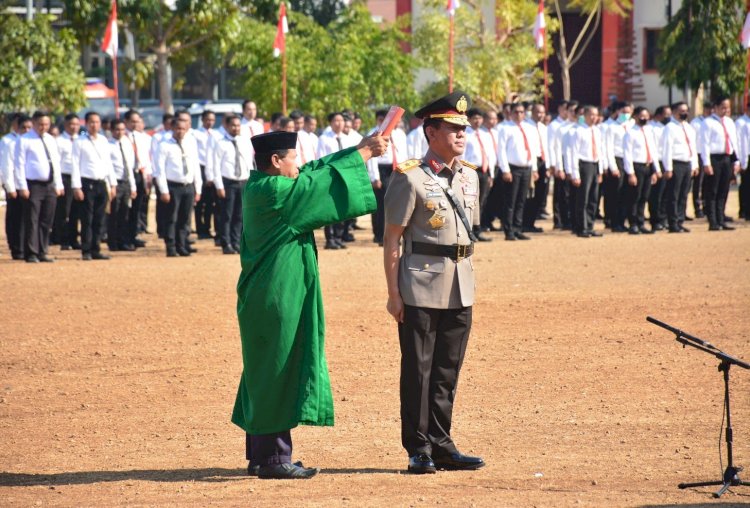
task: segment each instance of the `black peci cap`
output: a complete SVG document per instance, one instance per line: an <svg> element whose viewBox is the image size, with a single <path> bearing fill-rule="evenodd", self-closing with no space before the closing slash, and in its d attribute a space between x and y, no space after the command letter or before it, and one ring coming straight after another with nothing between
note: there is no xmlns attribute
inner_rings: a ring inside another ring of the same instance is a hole
<svg viewBox="0 0 750 508"><path fill-rule="evenodd" d="M297 132L276 131L257 135L252 137L251 140L255 153L268 153L281 150L295 149L297 142Z"/></svg>
<svg viewBox="0 0 750 508"><path fill-rule="evenodd" d="M470 125L465 112L470 108L471 102L466 93L462 91L456 91L450 94L436 100L415 112L415 117L423 119L439 119L449 123L466 126Z"/></svg>

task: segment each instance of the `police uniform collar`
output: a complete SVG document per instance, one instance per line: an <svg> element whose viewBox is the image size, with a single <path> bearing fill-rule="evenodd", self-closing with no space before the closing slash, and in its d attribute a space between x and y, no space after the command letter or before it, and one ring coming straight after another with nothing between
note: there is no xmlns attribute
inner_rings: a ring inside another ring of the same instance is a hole
<svg viewBox="0 0 750 508"><path fill-rule="evenodd" d="M457 158L454 158L454 162L453 167L448 166L436 153L429 148L422 160L436 173L434 174L439 174L446 169L454 173L461 170L463 166L459 163Z"/></svg>

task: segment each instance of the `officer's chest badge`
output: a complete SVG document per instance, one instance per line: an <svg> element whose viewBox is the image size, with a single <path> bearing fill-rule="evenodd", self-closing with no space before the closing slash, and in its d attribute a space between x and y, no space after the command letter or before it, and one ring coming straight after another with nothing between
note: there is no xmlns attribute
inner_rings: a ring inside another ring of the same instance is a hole
<svg viewBox="0 0 750 508"><path fill-rule="evenodd" d="M435 201L429 200L425 202L425 206L426 210L433 211L437 208L437 204Z"/></svg>
<svg viewBox="0 0 750 508"><path fill-rule="evenodd" d="M434 229L439 229L445 226L446 220L446 216L442 215L437 212L435 212L429 220L430 226Z"/></svg>

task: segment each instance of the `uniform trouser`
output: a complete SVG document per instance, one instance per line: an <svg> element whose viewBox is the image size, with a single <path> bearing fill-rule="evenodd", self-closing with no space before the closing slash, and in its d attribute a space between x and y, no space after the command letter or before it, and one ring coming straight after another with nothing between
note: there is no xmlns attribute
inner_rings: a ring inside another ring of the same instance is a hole
<svg viewBox="0 0 750 508"><path fill-rule="evenodd" d="M627 216L625 204L620 200L623 195L622 188L624 184L626 186L623 159L617 156L616 160L617 168L619 172L618 176L613 176L610 171L606 171L603 178L603 188L605 217L609 222L610 228L623 227Z"/></svg>
<svg viewBox="0 0 750 508"><path fill-rule="evenodd" d="M188 236L190 229L190 224L195 196L193 183L185 184L172 182L168 182L168 188L170 196L170 203L162 203L166 205L164 230L165 234L164 236L167 252L187 252L189 247L188 242Z"/></svg>
<svg viewBox="0 0 750 508"><path fill-rule="evenodd" d="M136 171L134 175L136 187L136 197L132 202L129 211L129 217L128 221L130 230L128 235L133 242L138 234L146 230L146 223L141 224L141 211L143 207L143 203L149 201L149 195L147 192L145 179L142 172Z"/></svg>
<svg viewBox="0 0 750 508"><path fill-rule="evenodd" d="M531 172L530 168L519 167L511 165L510 167L512 176L512 182L504 182L503 201L503 214L501 218L504 232L508 234L521 232L523 223L523 212L529 187Z"/></svg>
<svg viewBox="0 0 750 508"><path fill-rule="evenodd" d="M576 233L590 233L593 229L598 207L598 196L599 192L598 177L598 163L593 163L584 161L580 161L579 166L579 174L581 182L580 187L572 187L574 208L573 229Z"/></svg>
<svg viewBox="0 0 750 508"><path fill-rule="evenodd" d="M379 164L378 166L381 189L374 189L374 193L377 207L376 212L372 216L372 221L374 240L377 242L382 242L384 234L385 221L384 206L384 197L387 190L388 183L393 170L392 164Z"/></svg>
<svg viewBox="0 0 750 508"><path fill-rule="evenodd" d="M81 178L82 190L84 197L80 207L81 221L81 246L82 254L100 253L100 247L102 235L102 226L104 222L106 208L109 198L107 190L107 186L104 180L94 180L85 178Z"/></svg>
<svg viewBox="0 0 750 508"><path fill-rule="evenodd" d="M195 204L195 215L196 231L198 235L205 236L210 235L212 217L214 221L214 229L218 235L218 229L216 217L218 213L218 206L215 188L213 185L209 185L205 175L205 165L200 165L203 184L201 192L201 200Z"/></svg>
<svg viewBox="0 0 750 508"><path fill-rule="evenodd" d="M750 221L750 163L746 167L749 169L744 170L740 177L739 195L740 211L740 216ZM746 164L750 162L750 157L747 158Z"/></svg>
<svg viewBox="0 0 750 508"><path fill-rule="evenodd" d="M481 206L480 221L481 227L490 228L493 220L500 217L502 212L502 199L503 195L502 174L499 168L495 168L493 184L488 193L485 203Z"/></svg>
<svg viewBox="0 0 750 508"><path fill-rule="evenodd" d="M554 181L553 200L553 213L554 227L559 228L567 228L571 226L570 199L570 183L568 178L562 179L555 177Z"/></svg>
<svg viewBox="0 0 750 508"><path fill-rule="evenodd" d="M231 247L239 247L242 231L242 195L246 180L234 180L222 178L225 193L225 197L219 199L220 221L220 238L222 247L226 248Z"/></svg>
<svg viewBox="0 0 750 508"><path fill-rule="evenodd" d="M549 180L545 163L541 159L537 159L537 170L539 177L535 183L534 181L533 193L531 197L527 199L524 209L523 216L523 223L524 227L534 227L537 218L544 208L548 194Z"/></svg>
<svg viewBox="0 0 750 508"><path fill-rule="evenodd" d="M698 155L699 165L699 171L697 175L692 178L692 199L695 215L697 216L704 211L703 187L704 173L703 168L704 164L700 155Z"/></svg>
<svg viewBox="0 0 750 508"><path fill-rule="evenodd" d="M292 449L292 441L290 429L282 432L260 435L254 435L246 434L246 459L253 465L273 465L278 464L291 463Z"/></svg>
<svg viewBox="0 0 750 508"><path fill-rule="evenodd" d="M672 176L666 183L665 198L667 202L668 221L670 228L676 228L682 225L685 220L686 208L688 196L691 184L691 175L692 171L690 162L686 162L674 160L672 162L673 169Z"/></svg>
<svg viewBox="0 0 750 508"><path fill-rule="evenodd" d="M662 177L657 180L656 184L652 185L648 203L649 211L649 221L652 227L660 224L663 225L667 222L667 212L665 192L666 186L666 181L663 177L664 169L663 164L659 162L661 169Z"/></svg>
<svg viewBox="0 0 750 508"><path fill-rule="evenodd" d="M110 248L119 248L126 244L134 244L134 238L130 236L132 229L129 221L130 215L130 207L132 204L130 201L131 190L129 180L120 180L117 184L115 198L111 201L110 208L110 212L107 219L107 240Z"/></svg>
<svg viewBox="0 0 750 508"><path fill-rule="evenodd" d="M77 237L77 226L79 210L73 197L73 193L71 185L71 175L65 174L61 174L62 178L64 190L64 195L57 198L57 202L52 235L51 238L57 243L64 245L70 245L74 244Z"/></svg>
<svg viewBox="0 0 750 508"><path fill-rule="evenodd" d="M48 182L27 180L29 198L23 202L23 217L25 246L24 255L27 259L31 256L43 257L47 255L49 244L49 236L53 223L57 199L54 182Z"/></svg>
<svg viewBox="0 0 750 508"><path fill-rule="evenodd" d="M637 179L637 183L634 187L626 183L628 200L628 219L630 227L642 228L645 223L645 209L651 188L651 184L652 166L641 163L634 163L633 165L635 174Z"/></svg>
<svg viewBox="0 0 750 508"><path fill-rule="evenodd" d="M458 452L450 436L452 412L459 372L464 358L472 321L472 307L449 309L434 309L404 305L404 321L398 325L400 346L402 355L401 364L400 389L402 432L402 445L410 456L421 453L443 456Z"/></svg>
<svg viewBox="0 0 750 508"><path fill-rule="evenodd" d="M733 174L732 162L730 156L721 154L717 155L711 154L711 166L713 170L713 175L704 175L703 190L705 213L710 226L722 225L725 221L725 208L731 181Z"/></svg>
<svg viewBox="0 0 750 508"><path fill-rule="evenodd" d="M9 250L14 257L23 257L25 248L24 207L25 200L17 194L17 198L12 198L6 193L6 200L7 204L6 208L5 229Z"/></svg>

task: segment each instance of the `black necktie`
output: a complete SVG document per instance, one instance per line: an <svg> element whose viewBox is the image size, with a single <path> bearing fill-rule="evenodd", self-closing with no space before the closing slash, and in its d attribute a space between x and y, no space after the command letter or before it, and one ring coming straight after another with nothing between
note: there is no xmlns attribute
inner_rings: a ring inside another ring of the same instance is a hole
<svg viewBox="0 0 750 508"><path fill-rule="evenodd" d="M240 152L239 152L236 139L232 138L230 140L233 145L235 152L235 177L239 179L241 175L241 167Z"/></svg>
<svg viewBox="0 0 750 508"><path fill-rule="evenodd" d="M338 147L338 150L342 150L343 149L342 145L341 138L337 136L336 139Z"/></svg>
<svg viewBox="0 0 750 508"><path fill-rule="evenodd" d="M177 143L181 151L183 173L184 177L188 175L188 168L186 160L186 155L182 146L180 140L176 140Z"/></svg>
<svg viewBox="0 0 750 508"><path fill-rule="evenodd" d="M127 169L126 158L124 152L124 151L121 139L120 141L119 139L118 143L122 158L123 174L122 180L126 179L126 173Z"/></svg>
<svg viewBox="0 0 750 508"><path fill-rule="evenodd" d="M50 153L44 141L43 134L40 138L43 145L46 156L48 160L49 168L49 176L47 182L52 182L53 180L53 165L51 159Z"/></svg>

